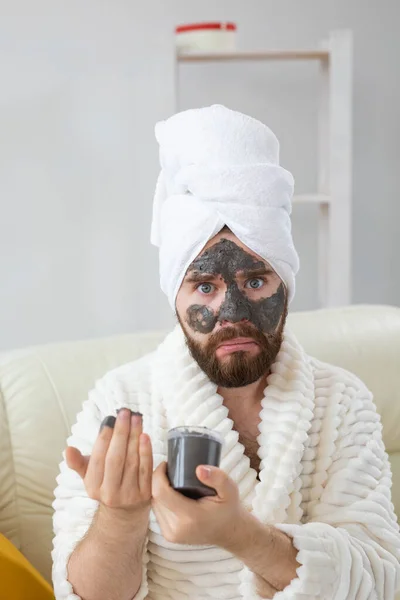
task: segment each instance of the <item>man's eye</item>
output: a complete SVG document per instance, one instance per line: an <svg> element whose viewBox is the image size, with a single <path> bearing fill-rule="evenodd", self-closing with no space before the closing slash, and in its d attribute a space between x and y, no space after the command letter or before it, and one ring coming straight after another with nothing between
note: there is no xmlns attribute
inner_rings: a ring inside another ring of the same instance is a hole
<svg viewBox="0 0 400 600"><path fill-rule="evenodd" d="M214 287L212 284L208 283L201 283L197 288L197 290L206 295L212 293L213 289L214 291Z"/></svg>
<svg viewBox="0 0 400 600"><path fill-rule="evenodd" d="M264 284L264 280L260 278L254 278L249 280L248 280L245 285L245 288L250 289L260 289Z"/></svg>

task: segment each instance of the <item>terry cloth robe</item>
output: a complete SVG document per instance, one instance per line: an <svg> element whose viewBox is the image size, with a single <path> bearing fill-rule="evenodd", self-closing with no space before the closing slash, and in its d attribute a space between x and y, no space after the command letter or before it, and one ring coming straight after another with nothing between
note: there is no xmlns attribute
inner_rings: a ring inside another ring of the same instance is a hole
<svg viewBox="0 0 400 600"><path fill-rule="evenodd" d="M376 599L392 600L399 581L400 536L390 497L391 471L382 440L382 427L370 393L359 379L347 372L309 357L289 331L285 332L283 344L269 375L262 404L259 443L260 468L259 481L245 454L221 396L189 354L181 328L177 327L153 353L112 371L99 381L83 406L67 443L90 455L102 419L123 406L142 413L144 429L152 438L155 467L167 457L167 430L178 425L203 426L219 431L224 440L221 467L237 484L242 502L263 524L271 523L291 536L299 552L297 577L282 591L274 595L277 600L301 599L358 600ZM235 557L218 547L172 544L164 539L152 512L143 557L143 581L136 600L258 599L255 575ZM70 555L89 527L99 503L87 497L82 479L63 461L57 481L54 522L53 577L57 600L79 600L67 579L67 564Z"/></svg>

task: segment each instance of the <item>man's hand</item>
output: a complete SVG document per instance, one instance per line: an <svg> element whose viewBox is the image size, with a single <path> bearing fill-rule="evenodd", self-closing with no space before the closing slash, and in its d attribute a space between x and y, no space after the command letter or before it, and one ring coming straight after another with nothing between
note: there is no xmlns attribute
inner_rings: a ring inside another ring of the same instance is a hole
<svg viewBox="0 0 400 600"><path fill-rule="evenodd" d="M200 481L216 490L217 495L203 498L199 500L193 500L186 497L172 488L167 477L167 466L164 461L155 471L153 477L153 498L152 507L165 539L170 542L182 544L199 545L216 545L224 548L230 546L230 539L235 536L236 530L244 520L246 511L240 502L237 485L219 468L208 466L201 466L197 468L196 474Z"/></svg>
<svg viewBox="0 0 400 600"><path fill-rule="evenodd" d="M99 508L87 533L71 554L68 564L68 579L77 595L88 600L100 600L105 599L132 600L140 587L142 576L142 554L146 536L151 503L152 449L149 437L142 433L142 419L140 414L131 414L130 409L121 409L117 417L109 416L104 420L90 457L84 456L76 448L68 447L66 453L66 460L69 468L74 469L83 479L88 496L100 503Z"/></svg>
<svg viewBox="0 0 400 600"><path fill-rule="evenodd" d="M153 477L153 498L152 507L165 539L173 543L193 545L214 545L225 549L241 560L256 576L256 582L259 595L264 598L273 598L277 591L282 590L296 577L296 570L300 565L296 562L297 551L293 546L291 539L273 526L266 526L261 523L240 503L237 485L220 468L204 466L198 467L196 475L204 483L217 491L217 496L206 497L196 501L187 498L171 487L166 474L166 463L162 463L156 470Z"/></svg>
<svg viewBox="0 0 400 600"><path fill-rule="evenodd" d="M104 420L90 457L82 455L76 448L68 447L66 451L66 460L69 467L74 470L82 477L89 497L100 502L103 508L110 516L132 519L132 513L143 515L149 513L151 501L152 459L152 449L149 436L142 433L142 417L125 408L120 410L116 419L110 416Z"/></svg>

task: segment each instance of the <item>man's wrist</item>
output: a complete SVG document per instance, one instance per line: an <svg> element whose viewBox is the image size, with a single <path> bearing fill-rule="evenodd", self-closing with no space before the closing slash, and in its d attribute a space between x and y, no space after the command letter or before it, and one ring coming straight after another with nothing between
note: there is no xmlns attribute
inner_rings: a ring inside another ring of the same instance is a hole
<svg viewBox="0 0 400 600"><path fill-rule="evenodd" d="M251 540L263 526L253 515L243 508L238 515L234 522L229 529L226 537L222 541L220 545L226 550L238 557L242 557L251 544Z"/></svg>
<svg viewBox="0 0 400 600"><path fill-rule="evenodd" d="M96 523L102 531L106 532L108 537L114 537L118 539L135 536L141 536L145 537L148 529L150 510L151 506L129 511L122 509L110 508L100 503L96 516Z"/></svg>
<svg viewBox="0 0 400 600"><path fill-rule="evenodd" d="M231 532L223 547L240 560L255 574L260 577L276 590L283 590L297 575L296 570L300 566L296 559L298 551L294 548L292 539L272 525L265 525L250 513L246 511L240 514L235 527L231 527Z"/></svg>

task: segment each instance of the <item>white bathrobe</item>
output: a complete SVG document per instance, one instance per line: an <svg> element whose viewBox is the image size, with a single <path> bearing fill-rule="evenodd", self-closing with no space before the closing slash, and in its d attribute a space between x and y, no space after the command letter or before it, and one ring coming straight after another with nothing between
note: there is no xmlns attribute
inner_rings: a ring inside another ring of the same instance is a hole
<svg viewBox="0 0 400 600"><path fill-rule="evenodd" d="M272 523L293 537L300 565L296 577L285 590L276 594L275 599L393 600L400 577L400 536L390 497L391 475L388 459L382 441L381 424L370 393L356 377L343 370L308 357L292 334L286 330L283 344L270 374L262 403L259 443L260 481L249 463L220 395L189 354L178 326L153 353L109 373L96 385L72 429L68 444L90 455L102 419L124 406L143 413L144 431L150 434L153 444L155 467L166 458L167 429L180 425L201 425L220 431L224 439L221 467L237 483L242 501L262 523ZM165 541L152 512L143 559L143 578L138 600L258 599L253 574L232 555L218 547L184 546ZM88 529L98 504L88 497L81 478L63 463L57 481L54 523L53 578L57 600L78 600L67 579L67 562L72 551Z"/></svg>

